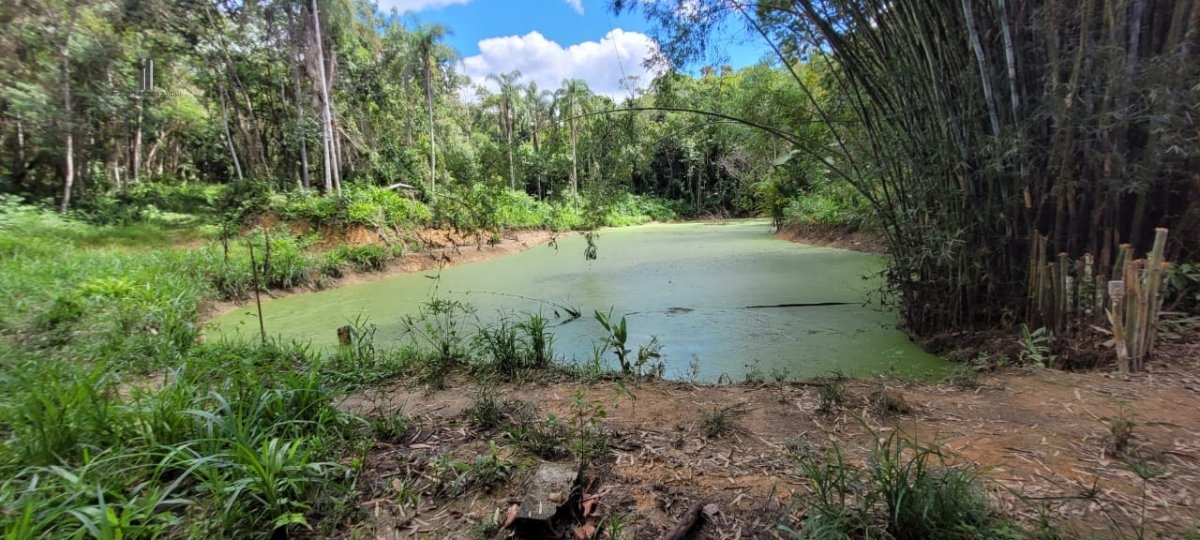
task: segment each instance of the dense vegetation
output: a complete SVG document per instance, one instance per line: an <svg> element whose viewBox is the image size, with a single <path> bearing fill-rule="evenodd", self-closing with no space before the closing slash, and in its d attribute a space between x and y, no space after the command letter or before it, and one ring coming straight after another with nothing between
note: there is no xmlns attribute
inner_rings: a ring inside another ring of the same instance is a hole
<svg viewBox="0 0 1200 540"><path fill-rule="evenodd" d="M354 325L351 345L328 353L297 344L205 342L198 322L207 302L250 299L258 290L324 285L348 272L380 270L392 258L421 247L416 233L430 227L471 232L486 242L511 229L580 230L707 215L764 215L778 224L882 231L893 257L888 277L909 330L922 335L1039 319L1025 297L1032 238L1046 235L1053 251L1096 254L1105 271L1121 242L1143 251L1154 226L1172 228L1171 259L1190 260L1200 254L1200 187L1196 186L1200 5L1160 0L1065 2L730 2L719 0L614 3L647 11L662 23L665 51L683 67L723 17L735 17L773 45L779 61L740 69L709 66L694 76L672 69L620 100L593 93L578 79L544 90L513 73L496 75L487 87L470 87L444 43L445 28L401 19L364 1L29 1L0 5L0 337L0 529L6 537L275 537L342 532L357 518L358 475L372 439L399 436L404 419L353 417L334 406L335 399L357 386L403 375L435 388L457 374L494 382L533 372L588 378L608 376L599 357L615 357L627 377L656 373L656 344L626 343L626 323L595 313L610 336L589 364L559 366L543 320L529 315L487 326L469 317L469 306L434 300L421 317L406 322L409 341L397 350L374 346L369 320ZM796 457L817 485L809 521L784 525L794 535L962 537L1020 535L989 508L972 472L933 466L933 451L893 437L881 443L867 468L841 463L839 453ZM588 457L604 447L581 412L576 428L537 422L507 425L507 437L531 455ZM1200 309L1200 271L1183 263L1170 278L1175 308ZM381 236L377 244L330 247L321 238L361 227Z"/></svg>
<svg viewBox="0 0 1200 540"><path fill-rule="evenodd" d="M616 0L616 8L643 10L660 22L662 42L671 58L683 63L702 52L714 29L727 20L744 24L749 32L766 40L795 76L789 81L801 97L776 113L785 119L817 117L828 130L823 138L790 137L797 151L812 157L830 176L855 187L873 209L894 260L888 276L909 329L919 335L988 327L1014 319L1040 325L1043 316L1026 299L1035 237L1046 236L1050 254L1095 255L1097 275L1110 275L1121 244L1130 243L1139 256L1149 251L1155 226L1172 230L1168 259L1193 261L1200 253L1200 188L1197 184L1197 107L1200 102L1200 4L1188 1L995 1L989 0L884 2L852 0L727 2L723 0L640 2ZM812 55L829 54L831 74L816 85L807 78ZM797 131L772 123L790 135Z"/></svg>
<svg viewBox="0 0 1200 540"><path fill-rule="evenodd" d="M188 200L210 185L230 186L228 204L252 211L267 192L314 201L313 192L342 195L367 186L412 188L408 194L433 206L442 192L462 198L462 191L507 187L541 201L566 200L577 195L597 203L631 194L671 199L686 214L748 214L763 210L780 217L798 193L819 188L824 172L805 164L772 165L772 160L789 152L787 142L771 134L691 111L715 111L768 124L802 98L785 72L765 65L737 71L712 68L697 77L671 73L620 98L593 94L582 80L566 80L555 90L524 82L519 72L499 74L480 87L455 71L455 54L442 41L447 29L378 11L370 2L170 2L155 0L130 4L80 1L17 3L0 8L0 22L8 29L0 40L0 117L0 191L18 194L28 202L51 202L62 210L79 208L99 220L131 203L164 193L162 186L176 186L175 196L156 196L156 208ZM812 120L801 118L791 128L799 129ZM607 115L619 108L639 111Z"/></svg>

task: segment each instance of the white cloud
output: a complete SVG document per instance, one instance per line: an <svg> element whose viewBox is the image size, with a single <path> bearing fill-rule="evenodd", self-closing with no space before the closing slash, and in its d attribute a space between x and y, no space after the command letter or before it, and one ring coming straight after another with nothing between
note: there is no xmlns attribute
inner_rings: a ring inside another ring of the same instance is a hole
<svg viewBox="0 0 1200 540"><path fill-rule="evenodd" d="M598 41L588 41L564 47L535 31L522 36L510 36L485 39L479 42L479 54L462 60L462 70L476 84L485 84L487 75L520 70L523 81L535 81L543 90L560 88L563 79L584 79L594 93L607 95L619 101L630 94L621 84L630 77L637 77L634 85L638 88L645 88L657 74L644 66L645 60L658 50L656 43L645 34L625 31L619 28L611 31Z"/></svg>
<svg viewBox="0 0 1200 540"><path fill-rule="evenodd" d="M584 9L582 4L582 0L565 0L567 4L571 6L575 11L581 15L585 14L584 13Z"/></svg>
<svg viewBox="0 0 1200 540"><path fill-rule="evenodd" d="M430 9L436 9L458 4L467 4L472 0L378 0L378 4L381 11L386 11L394 7L399 13L413 12L417 12Z"/></svg>

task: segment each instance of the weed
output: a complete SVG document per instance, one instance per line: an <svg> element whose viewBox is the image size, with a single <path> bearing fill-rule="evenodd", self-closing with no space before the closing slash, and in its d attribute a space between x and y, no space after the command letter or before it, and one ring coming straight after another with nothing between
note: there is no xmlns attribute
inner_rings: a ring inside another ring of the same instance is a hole
<svg viewBox="0 0 1200 540"><path fill-rule="evenodd" d="M601 423L607 416L607 411L603 405L586 401L582 390L577 390L572 396L571 410L574 416L573 421L574 433L571 448L574 454L581 459L586 460L597 457L605 452L607 445L607 435L604 431Z"/></svg>
<svg viewBox="0 0 1200 540"><path fill-rule="evenodd" d="M557 416L551 414L544 421L525 416L519 417L516 421L505 428L507 435L521 448L537 456L547 459L557 459L570 454L571 431L569 425Z"/></svg>
<svg viewBox="0 0 1200 540"><path fill-rule="evenodd" d="M549 330L549 321L540 313L528 314L527 319L518 324L518 328L524 332L529 352L528 367L535 369L547 368L554 360L554 352L553 348L554 336Z"/></svg>
<svg viewBox="0 0 1200 540"><path fill-rule="evenodd" d="M412 480L406 478L397 480L393 485L396 492L395 499L396 503L401 506L416 506L420 504L422 493L422 487Z"/></svg>
<svg viewBox="0 0 1200 540"><path fill-rule="evenodd" d="M457 496L466 491L470 485L470 480L468 473L470 466L467 462L453 459L447 452L438 455L428 463L429 476L433 481L438 495L447 496Z"/></svg>
<svg viewBox="0 0 1200 540"><path fill-rule="evenodd" d="M338 347L323 366L323 371L330 380L355 386L385 379L395 375L416 362L416 354L410 349L380 349L375 346L375 336L378 328L366 317L360 314L348 325L349 343Z"/></svg>
<svg viewBox="0 0 1200 540"><path fill-rule="evenodd" d="M488 453L478 455L470 462L452 459L448 454L439 454L428 464L430 475L434 480L439 493L448 496L457 496L476 486L491 488L508 480L514 468L514 462L502 456L502 450L493 442L489 442Z"/></svg>
<svg viewBox="0 0 1200 540"><path fill-rule="evenodd" d="M494 441L490 441L488 453L477 455L470 470L470 474L475 484L485 486L490 488L508 481L514 468L514 462L501 456L501 451Z"/></svg>
<svg viewBox="0 0 1200 540"><path fill-rule="evenodd" d="M1135 536L1140 540L1146 538L1146 527L1147 489L1149 481L1160 476L1166 471L1160 467L1147 461L1138 460L1136 461L1127 462L1130 471L1141 479L1140 515Z"/></svg>
<svg viewBox="0 0 1200 540"><path fill-rule="evenodd" d="M474 313L474 309L469 305L450 300L434 299L424 304L416 316L408 315L401 319L401 327L414 346L426 352L425 372L422 377L423 381L434 388L444 388L445 380L454 366L467 363L470 358L469 337L462 327L465 316Z"/></svg>
<svg viewBox="0 0 1200 540"><path fill-rule="evenodd" d="M798 523L784 523L780 528L794 537L887 537L901 540L932 539L1018 538L1016 531L993 511L974 471L947 466L940 450L919 444L893 432L885 438L877 438L866 467L847 462L837 444L822 456L800 453L793 455L810 484L811 492L803 499L808 511L805 520Z"/></svg>
<svg viewBox="0 0 1200 540"><path fill-rule="evenodd" d="M735 417L745 413L745 411L739 403L731 406L713 408L713 410L705 415L701 422L701 429L705 438L717 438L732 432L735 428L733 421Z"/></svg>
<svg viewBox="0 0 1200 540"><path fill-rule="evenodd" d="M694 384L700 381L701 367L699 356L693 353L689 362L685 373L684 374L683 380Z"/></svg>
<svg viewBox="0 0 1200 540"><path fill-rule="evenodd" d="M1057 360L1056 356L1052 354L1051 344L1054 336L1043 326L1031 331L1027 325L1022 325L1022 335L1019 342L1021 349L1018 355L1018 361L1022 366L1043 368L1047 367Z"/></svg>
<svg viewBox="0 0 1200 540"><path fill-rule="evenodd" d="M629 518L628 513L618 512L606 515L602 520L598 529L601 533L598 537L617 540L626 538L626 529Z"/></svg>
<svg viewBox="0 0 1200 540"><path fill-rule="evenodd" d="M831 377L823 380L818 388L818 394L819 402L818 411L824 414L831 414L837 410L844 402L846 398L846 391L844 385L845 376L837 372Z"/></svg>
<svg viewBox="0 0 1200 540"><path fill-rule="evenodd" d="M1118 414L1109 422L1109 433L1105 438L1105 450L1109 453L1116 456L1125 456L1131 449L1134 438L1134 433L1137 423L1128 407L1122 406Z"/></svg>
<svg viewBox="0 0 1200 540"><path fill-rule="evenodd" d="M500 427L504 420L504 413L503 408L496 398L492 390L485 387L478 394L470 407L466 409L465 414L471 424L480 429L489 430Z"/></svg>
<svg viewBox="0 0 1200 540"><path fill-rule="evenodd" d="M472 340L480 351L482 359L487 361L486 369L498 376L503 380L512 380L523 370L527 367L529 352L519 333L519 328L511 323L507 317L501 317L495 324L480 327Z"/></svg>
<svg viewBox="0 0 1200 540"><path fill-rule="evenodd" d="M662 347L656 336L652 336L647 344L639 347L636 355L631 362L630 355L634 352L627 347L628 333L626 318L622 317L619 322L613 322L611 311L607 314L596 309L593 315L607 334L603 343L603 348L598 351L597 357L607 350L611 350L617 358L623 374L629 375L654 377L661 376L666 366L660 363L647 366L651 361L660 360L662 356L661 351Z"/></svg>
<svg viewBox="0 0 1200 540"><path fill-rule="evenodd" d="M766 382L766 376L761 369L760 363L761 363L759 359L755 359L748 363L744 366L746 370L743 377L744 384L755 385L760 385Z"/></svg>
<svg viewBox="0 0 1200 540"><path fill-rule="evenodd" d="M969 390L978 388L982 385L980 372L974 365L966 364L962 364L955 367L942 381L944 383L960 389Z"/></svg>
<svg viewBox="0 0 1200 540"><path fill-rule="evenodd" d="M876 389L870 395L868 399L872 412L880 417L886 417L899 414L907 414L911 412L912 408L898 391L889 390L881 381Z"/></svg>
<svg viewBox="0 0 1200 540"><path fill-rule="evenodd" d="M661 351L662 347L658 340L657 336L651 336L650 341L645 345L639 345L637 359L634 368L635 376L642 377L661 378L665 371L665 364L661 362L662 356Z"/></svg>
<svg viewBox="0 0 1200 540"><path fill-rule="evenodd" d="M607 314L596 309L593 315L608 335L604 341L605 350L611 349L617 358L623 374L632 374L632 365L627 358L632 351L626 345L628 335L626 318L622 317L619 322L613 322L611 311Z"/></svg>
<svg viewBox="0 0 1200 540"><path fill-rule="evenodd" d="M481 540L489 540L497 537L501 530L501 526L493 519L490 518L486 521L482 521L472 526L470 535L472 539Z"/></svg>
<svg viewBox="0 0 1200 540"><path fill-rule="evenodd" d="M396 443L404 441L412 427L413 419L409 416L400 411L395 412L379 417L369 419L375 438L381 440Z"/></svg>
<svg viewBox="0 0 1200 540"><path fill-rule="evenodd" d="M538 419L534 408L528 404L514 403L509 405L513 422L505 427L506 434L523 449L545 459L556 459L572 454L582 460L591 460L601 455L607 450L607 435L603 429L602 422L607 416L607 411L602 404L587 402L581 389L572 395L571 418L563 418L550 413L545 420Z"/></svg>

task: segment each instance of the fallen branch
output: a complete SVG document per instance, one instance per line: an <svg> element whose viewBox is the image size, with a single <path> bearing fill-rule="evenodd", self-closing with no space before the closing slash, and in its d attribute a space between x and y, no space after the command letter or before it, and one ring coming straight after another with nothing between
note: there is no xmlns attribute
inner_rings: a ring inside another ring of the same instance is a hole
<svg viewBox="0 0 1200 540"><path fill-rule="evenodd" d="M663 540L684 540L700 522L703 511L706 504L705 501L698 501L692 505L677 525L663 537Z"/></svg>

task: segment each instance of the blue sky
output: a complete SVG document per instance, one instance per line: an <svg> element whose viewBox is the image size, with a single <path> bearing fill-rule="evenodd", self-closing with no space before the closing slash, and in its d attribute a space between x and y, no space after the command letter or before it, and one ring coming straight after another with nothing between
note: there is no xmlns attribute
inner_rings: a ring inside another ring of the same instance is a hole
<svg viewBox="0 0 1200 540"><path fill-rule="evenodd" d="M583 78L595 92L615 96L624 95L620 81L630 76L636 77L636 86L644 86L655 75L643 66L643 61L655 46L652 37L652 24L639 13L612 14L607 0L377 0L382 11L394 8L400 12L414 15L422 21L443 24L453 32L446 40L462 57L461 69L476 82L483 82L487 75L507 72L516 69L544 88L556 88L563 78ZM756 63L766 50L758 42L725 44L708 60L742 67ZM698 66L686 66L687 71L695 71Z"/></svg>

